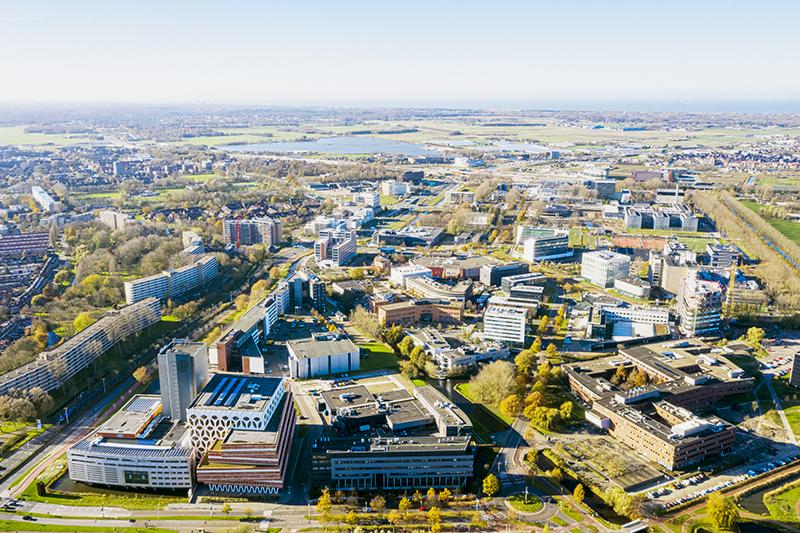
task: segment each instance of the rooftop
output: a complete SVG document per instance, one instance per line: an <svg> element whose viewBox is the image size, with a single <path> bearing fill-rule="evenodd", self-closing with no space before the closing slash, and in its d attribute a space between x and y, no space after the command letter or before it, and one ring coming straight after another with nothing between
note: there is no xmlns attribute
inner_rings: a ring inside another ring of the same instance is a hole
<svg viewBox="0 0 800 533"><path fill-rule="evenodd" d="M359 349L350 339L326 335L321 337L313 337L306 339L287 341L287 346L291 352L299 359L311 359L330 355L354 352L358 353Z"/></svg>
<svg viewBox="0 0 800 533"><path fill-rule="evenodd" d="M213 375L202 391L190 405L190 409L239 410L245 410L260 411L266 408L272 396L283 382L283 378L233 374L219 373Z"/></svg>

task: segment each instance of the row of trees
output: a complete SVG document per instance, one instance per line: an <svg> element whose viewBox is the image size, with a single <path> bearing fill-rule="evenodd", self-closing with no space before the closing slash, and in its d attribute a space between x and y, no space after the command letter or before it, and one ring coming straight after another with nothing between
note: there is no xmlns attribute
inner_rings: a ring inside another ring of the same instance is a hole
<svg viewBox="0 0 800 533"><path fill-rule="evenodd" d="M14 421L31 420L37 417L43 417L52 411L54 404L52 397L45 391L38 387L27 390L12 389L7 395L0 396L0 420L9 420Z"/></svg>

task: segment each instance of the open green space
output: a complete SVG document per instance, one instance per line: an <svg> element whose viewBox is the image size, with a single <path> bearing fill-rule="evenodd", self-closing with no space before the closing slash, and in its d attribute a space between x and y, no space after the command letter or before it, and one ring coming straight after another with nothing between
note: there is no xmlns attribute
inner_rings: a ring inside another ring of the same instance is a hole
<svg viewBox="0 0 800 533"><path fill-rule="evenodd" d="M795 483L782 490L780 489L765 495L764 502L769 511L770 516L784 522L800 522L800 517L797 511L800 500L800 483Z"/></svg>
<svg viewBox="0 0 800 533"><path fill-rule="evenodd" d="M360 345L362 353L360 364L360 371L370 371L387 368L396 368L399 360L389 345L379 342L371 342Z"/></svg>
<svg viewBox="0 0 800 533"><path fill-rule="evenodd" d="M185 175L184 177L190 180L198 182L203 182L219 178L224 178L218 174L214 173L205 173L203 174L197 174Z"/></svg>
<svg viewBox="0 0 800 533"><path fill-rule="evenodd" d="M95 199L116 199L121 197L121 193L117 191L113 191L109 192L100 192L81 194L76 195L76 200Z"/></svg>
<svg viewBox="0 0 800 533"><path fill-rule="evenodd" d="M24 126L10 126L8 127L0 127L0 145L19 145L42 146L46 145L63 146L94 140L89 136L80 134L71 135L36 133L27 133Z"/></svg>
<svg viewBox="0 0 800 533"><path fill-rule="evenodd" d="M469 383L461 383L456 385L455 389L463 396L472 403L482 407L509 426L513 424L514 419L504 414L497 408L491 405L486 404L477 399L474 393L473 394Z"/></svg>
<svg viewBox="0 0 800 533"><path fill-rule="evenodd" d="M518 494L508 497L506 500L512 508L520 512L527 513L535 513L541 510L543 506L542 500L536 496L532 495L525 496L524 494Z"/></svg>
<svg viewBox="0 0 800 533"><path fill-rule="evenodd" d="M740 202L760 215L760 216L781 233L796 243L800 244L800 222L796 222L763 215L762 212L762 205L754 201L745 200Z"/></svg>
<svg viewBox="0 0 800 533"><path fill-rule="evenodd" d="M381 194L380 199L380 205L384 208L395 205L399 202L399 198L396 196L385 195Z"/></svg>
<svg viewBox="0 0 800 533"><path fill-rule="evenodd" d="M0 520L0 531L14 531L12 532L25 531L60 532L99 532L120 531L128 533L173 533L178 530L172 529L145 527L116 527L112 529L100 526L68 525L58 525L44 524L35 522L6 520Z"/></svg>

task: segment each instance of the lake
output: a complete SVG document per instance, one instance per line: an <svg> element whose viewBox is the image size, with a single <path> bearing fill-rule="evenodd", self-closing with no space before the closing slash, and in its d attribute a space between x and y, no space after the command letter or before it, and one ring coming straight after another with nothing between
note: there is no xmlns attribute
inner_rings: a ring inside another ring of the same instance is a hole
<svg viewBox="0 0 800 533"><path fill-rule="evenodd" d="M302 153L310 152L340 154L340 155L378 153L413 156L441 156L439 152L426 149L423 145L400 141L363 136L334 136L311 141L300 141L227 145L219 147L226 150L241 152Z"/></svg>

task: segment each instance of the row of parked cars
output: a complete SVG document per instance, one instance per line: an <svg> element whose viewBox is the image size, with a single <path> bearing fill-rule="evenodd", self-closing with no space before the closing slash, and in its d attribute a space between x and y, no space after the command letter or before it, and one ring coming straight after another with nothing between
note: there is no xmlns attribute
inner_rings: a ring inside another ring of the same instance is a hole
<svg viewBox="0 0 800 533"><path fill-rule="evenodd" d="M786 459L779 460L774 463L771 462L757 470L750 470L746 473L733 478L708 488L703 489L683 497L677 500L664 504L664 509L668 509L698 499L716 491L721 490L744 481L748 479L771 471L777 468L788 465L796 461L800 460L800 455L796 455ZM676 486L685 487L700 482L705 478L704 474L698 474L698 475L683 481L676 483ZM647 496L654 497L670 493L669 489L664 488L650 493Z"/></svg>

